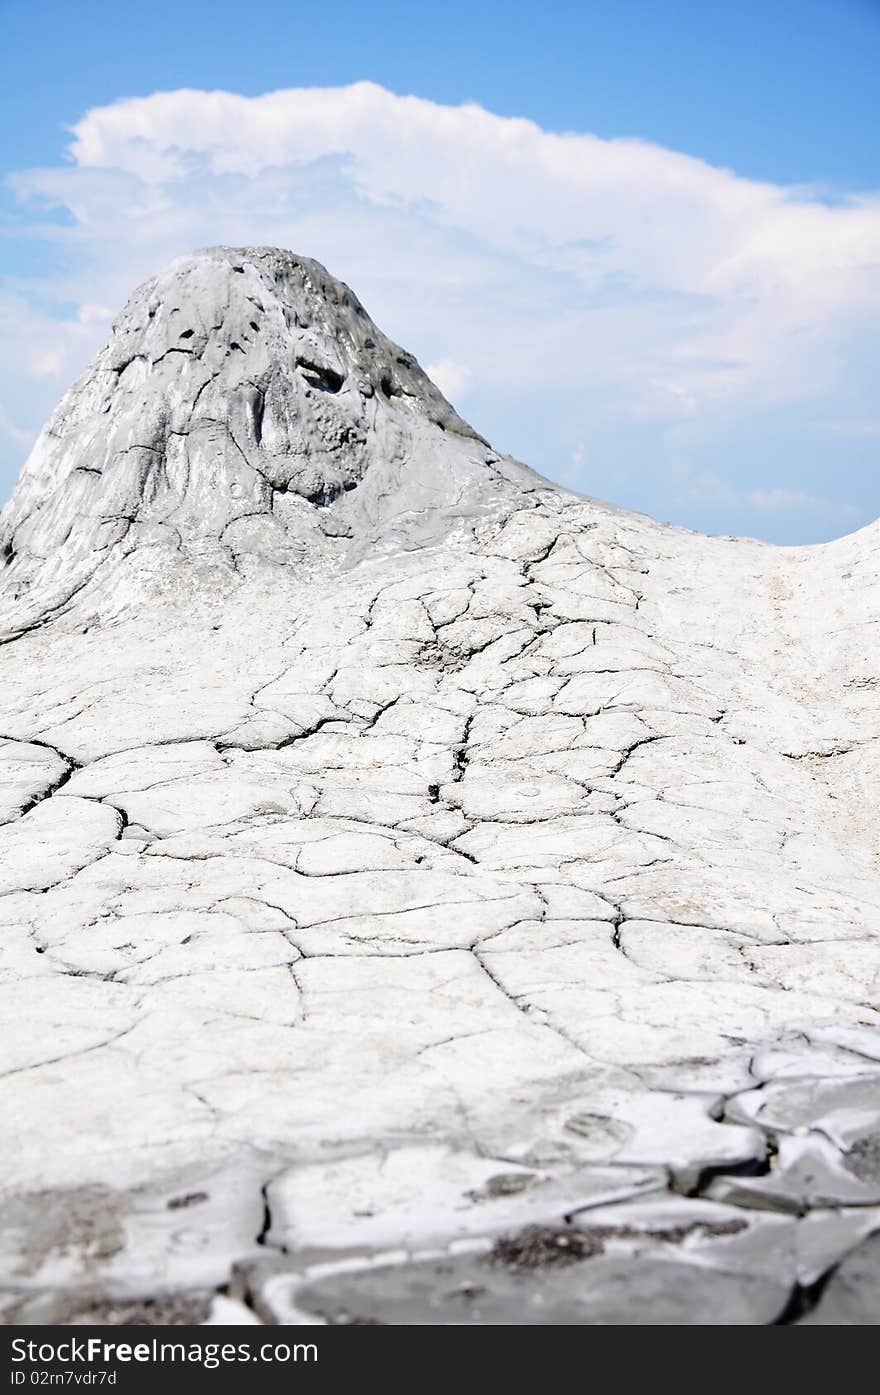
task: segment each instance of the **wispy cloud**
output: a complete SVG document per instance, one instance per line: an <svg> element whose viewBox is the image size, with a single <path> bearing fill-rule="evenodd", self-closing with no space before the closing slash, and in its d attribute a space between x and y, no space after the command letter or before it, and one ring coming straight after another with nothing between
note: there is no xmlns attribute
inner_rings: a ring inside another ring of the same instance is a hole
<svg viewBox="0 0 880 1395"><path fill-rule="evenodd" d="M17 425L10 416L4 406L0 403L0 431L17 445L29 447L33 443L34 433Z"/></svg>
<svg viewBox="0 0 880 1395"><path fill-rule="evenodd" d="M751 491L744 497L756 508L762 511L777 513L787 513L793 511L805 511L819 514L828 518L851 519L857 516L857 511L851 506L815 496L805 491L777 488Z"/></svg>
<svg viewBox="0 0 880 1395"><path fill-rule="evenodd" d="M465 365L451 358L443 358L426 365L426 371L448 399L454 402L460 402L468 395L473 383L473 372Z"/></svg>

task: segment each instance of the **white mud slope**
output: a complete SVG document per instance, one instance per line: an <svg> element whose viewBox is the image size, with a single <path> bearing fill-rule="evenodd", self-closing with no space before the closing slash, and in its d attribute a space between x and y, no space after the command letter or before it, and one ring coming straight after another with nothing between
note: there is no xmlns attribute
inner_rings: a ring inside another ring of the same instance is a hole
<svg viewBox="0 0 880 1395"><path fill-rule="evenodd" d="M876 526L826 547L787 549L691 534L564 492L486 446L456 415L410 357L382 336L352 294L313 262L273 249L211 249L179 262L134 294L105 347L50 420L0 521L0 796L0 910L4 1031L3 1299L7 1321L199 1320L225 1291L266 1322L860 1323L880 1314L880 534Z"/></svg>

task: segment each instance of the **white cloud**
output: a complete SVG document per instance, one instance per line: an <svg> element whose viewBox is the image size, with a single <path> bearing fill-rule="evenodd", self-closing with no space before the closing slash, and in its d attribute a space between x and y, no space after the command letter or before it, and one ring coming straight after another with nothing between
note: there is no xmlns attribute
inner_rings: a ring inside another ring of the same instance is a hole
<svg viewBox="0 0 880 1395"><path fill-rule="evenodd" d="M496 116L477 106L447 107L415 97L398 97L368 82L344 88L283 91L252 99L221 92L181 91L125 101L91 111L74 126L71 153L80 171L120 171L137 181L145 209L187 207L186 187L197 173L263 185L288 170L294 178L322 161L337 160L336 177L367 210L408 214L428 228L465 235L493 253L572 280L584 295L601 296L604 304L636 308L654 326L643 297L684 298L662 316L662 389L684 403L760 385L770 394L797 391L818 348L814 338L879 305L880 201L863 199L832 207L641 141L547 132L530 121Z"/></svg>
<svg viewBox="0 0 880 1395"><path fill-rule="evenodd" d="M426 372L449 400L454 403L464 400L469 390L474 375L468 367L451 358L444 358L426 365Z"/></svg>
<svg viewBox="0 0 880 1395"><path fill-rule="evenodd" d="M90 325L96 323L100 325L106 325L113 319L114 311L106 306L86 303L79 306L77 319L81 325Z"/></svg>
<svg viewBox="0 0 880 1395"><path fill-rule="evenodd" d="M815 495L805 490L777 486L767 489L742 490L708 470L680 480L680 497L701 502L733 511L745 508L761 515L776 515L790 518L805 514L809 514L832 521L852 524L858 518L858 510L845 502Z"/></svg>
<svg viewBox="0 0 880 1395"><path fill-rule="evenodd" d="M16 174L13 188L33 218L27 234L63 248L65 270L16 289L24 364L59 375L79 366L106 330L106 306L121 304L135 284L173 256L207 243L278 243L316 257L356 287L380 325L428 361L441 386L486 428L485 415L512 422L528 398L537 422L551 407L560 471L590 421L630 422L633 432L715 422L716 432L751 410L823 399L828 420L872 415L871 402L838 402L849 376L846 353L880 311L880 199L864 197L827 204L804 193L754 181L644 141L547 132L531 121L496 116L475 105L449 107L360 83L339 89L299 89L250 98L222 92L179 91L125 100L87 112L72 128L69 165ZM41 305L53 295L66 308L52 337ZM764 478L751 503L759 514L773 509L757 497L791 482ZM67 211L67 226L39 219L54 207ZM497 444L526 453L515 437ZM663 510L647 493L640 504Z"/></svg>
<svg viewBox="0 0 880 1395"><path fill-rule="evenodd" d="M18 445L29 446L33 443L34 433L19 426L14 422L4 407L0 403L0 431Z"/></svg>
<svg viewBox="0 0 880 1395"><path fill-rule="evenodd" d="M35 378L53 378L59 375L64 365L64 354L60 348L54 348L31 356L29 360L30 371Z"/></svg>
<svg viewBox="0 0 880 1395"><path fill-rule="evenodd" d="M759 490L748 492L747 500L759 510L771 512L787 512L804 510L834 517L853 517L856 511L845 504L821 498L804 491L778 487L768 490Z"/></svg>

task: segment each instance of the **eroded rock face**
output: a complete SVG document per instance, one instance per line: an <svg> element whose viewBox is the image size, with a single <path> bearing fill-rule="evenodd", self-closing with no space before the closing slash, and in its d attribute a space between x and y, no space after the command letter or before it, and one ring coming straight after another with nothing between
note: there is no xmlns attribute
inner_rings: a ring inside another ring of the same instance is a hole
<svg viewBox="0 0 880 1395"><path fill-rule="evenodd" d="M187 585L194 560L217 586L244 559L312 568L389 547L419 545L450 532L453 518L489 507L510 480L543 484L516 462L502 462L444 400L411 356L381 334L352 292L315 262L273 249L212 249L180 260L136 291L89 370L67 394L43 431L2 518L0 549L7 564L4 616L10 630L54 614L75 596L107 615L110 591L122 590L121 603L131 603L147 581Z"/></svg>
<svg viewBox="0 0 880 1395"><path fill-rule="evenodd" d="M52 421L2 521L16 557L2 575L8 642L2 649L0 894L8 1057L0 1088L17 1140L4 1172L7 1315L31 1321L130 1311L201 1313L226 1283L264 1320L683 1322L867 1321L872 1234L880 1229L880 694L876 657L880 572L877 527L822 548L788 549L694 535L561 492L486 448L320 267L275 251L215 250L179 264L136 295L107 348ZM130 523L109 542L99 530L116 507Z"/></svg>

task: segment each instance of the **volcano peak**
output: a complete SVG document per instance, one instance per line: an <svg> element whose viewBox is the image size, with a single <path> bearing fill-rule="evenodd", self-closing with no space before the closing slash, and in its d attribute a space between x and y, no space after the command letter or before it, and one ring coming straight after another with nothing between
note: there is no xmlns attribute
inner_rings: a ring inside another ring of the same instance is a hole
<svg viewBox="0 0 880 1395"><path fill-rule="evenodd" d="M235 569L243 559L290 566L359 557L366 548L423 543L449 530L450 516L484 512L530 471L499 459L453 409L411 355L379 331L353 292L317 262L280 249L211 247L179 259L135 291L89 369L64 397L38 441L0 522L12 630L61 609L100 573L106 591L107 565L165 579L189 558Z"/></svg>

